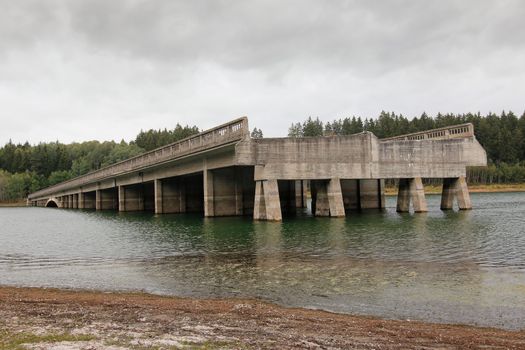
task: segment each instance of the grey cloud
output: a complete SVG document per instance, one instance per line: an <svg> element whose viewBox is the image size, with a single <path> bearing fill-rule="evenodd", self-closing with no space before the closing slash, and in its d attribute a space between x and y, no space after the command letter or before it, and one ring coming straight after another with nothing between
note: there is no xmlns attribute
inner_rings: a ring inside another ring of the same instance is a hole
<svg viewBox="0 0 525 350"><path fill-rule="evenodd" d="M433 59L442 52L460 50L469 43L477 43L481 52L489 45L499 45L507 40L506 28L522 28L519 18L523 7L519 1L502 1L503 5L485 1L470 2L466 1L334 1L327 2L311 1L220 1L216 2L202 1L136 1L99 1L95 7L93 2L70 2L70 7L72 29L81 35L91 45L117 53L150 59L166 60L175 64L197 61L214 61L232 68L257 69L283 62L302 62L352 67L362 65L361 69L376 66L396 68L399 64L416 64L422 60ZM478 38L488 34L488 38Z"/></svg>
<svg viewBox="0 0 525 350"><path fill-rule="evenodd" d="M290 123L311 115L332 118L346 114L374 115L383 108L411 115L426 111L461 112L476 110L523 109L522 97L525 91L518 82L525 78L522 62L525 56L525 4L520 0L399 0L379 1L335 0L325 1L303 0L212 1L196 0L88 0L82 1L60 0L0 0L0 122L0 144L14 134L37 140L38 132L20 131L20 124L3 123L11 115L20 115L28 120L47 118L62 128L45 137L55 140L68 130L70 138L112 138L131 137L141 128L170 126L173 120L207 126L224 121L224 117L248 114L258 126L272 119L265 131L273 135L283 134ZM112 127L101 130L77 130L83 118L111 121Z"/></svg>
<svg viewBox="0 0 525 350"><path fill-rule="evenodd" d="M285 62L294 62L329 66L333 65L358 72L381 71L438 60L446 60L452 51L462 57L465 45L471 45L470 59L507 43L523 47L524 27L521 23L525 7L519 0L487 1L340 1L336 0L327 2L298 0L278 1L174 1L170 0L156 1L117 0L113 1L55 1L7 2L7 9L1 16L3 42L18 43L33 43L47 40L58 46L70 34L68 45L85 44L89 50L101 53L162 62L169 65L178 65L206 61L218 63L232 69L264 69Z"/></svg>

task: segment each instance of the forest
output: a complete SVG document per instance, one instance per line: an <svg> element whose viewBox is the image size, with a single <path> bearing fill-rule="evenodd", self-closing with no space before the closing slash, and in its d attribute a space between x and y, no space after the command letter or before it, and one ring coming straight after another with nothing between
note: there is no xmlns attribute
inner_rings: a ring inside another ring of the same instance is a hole
<svg viewBox="0 0 525 350"><path fill-rule="evenodd" d="M499 115L491 113L486 115L468 113L464 114L438 114L433 117L426 114L411 119L392 112L383 112L376 118L346 117L327 122L311 117L302 122L293 123L288 130L288 136L295 137L346 135L369 131L381 138L469 122L474 124L476 137L486 150L490 166L468 169L467 180L471 184L518 183L525 182L525 113L519 117L511 112L503 112ZM134 140L129 142L99 141L65 144L59 142L41 143L35 145L25 144L15 144L10 141L0 148L0 201L10 201L25 198L27 194L43 188L89 172L190 136L199 132L198 126L178 125L173 129L140 131ZM263 137L262 130L255 128L251 137Z"/></svg>
<svg viewBox="0 0 525 350"><path fill-rule="evenodd" d="M79 143L63 144L59 142L43 143L32 145L28 143L20 144L15 144L10 141L0 149L0 201L13 201L25 198L28 194L40 189L101 168L187 137L200 132L196 126L182 126L178 123L174 129L140 131L134 140L128 143L123 140L119 143L112 141L101 142L97 141L90 141Z"/></svg>
<svg viewBox="0 0 525 350"><path fill-rule="evenodd" d="M469 184L512 184L525 182L525 112L519 117L512 112L503 112L499 115L492 113L485 115L469 113L465 114L443 114L439 113L434 117L429 116L425 113L418 117L409 119L400 114L392 112L382 112L377 119L364 119L357 117L338 119L324 123L318 118L314 119L310 117L303 122L298 122L291 125L288 131L288 137L299 137L341 135L348 135L366 131L370 131L380 138L384 138L394 136L464 123L473 123L476 137L487 153L488 161L488 167L472 167L467 169L467 180ZM436 184L441 180L437 179L426 183Z"/></svg>

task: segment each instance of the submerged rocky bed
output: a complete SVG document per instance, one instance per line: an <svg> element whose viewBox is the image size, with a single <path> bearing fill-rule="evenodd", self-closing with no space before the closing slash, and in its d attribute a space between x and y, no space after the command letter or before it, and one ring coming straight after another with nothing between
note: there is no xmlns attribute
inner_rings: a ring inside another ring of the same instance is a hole
<svg viewBox="0 0 525 350"><path fill-rule="evenodd" d="M233 349L358 349L497 348L514 349L525 348L525 331L512 331L457 325L448 325L402 320L385 320L371 317L336 314L315 310L287 308L255 300L231 299L216 299L212 300L166 297L136 293L110 293L48 289L0 287L0 349Z"/></svg>

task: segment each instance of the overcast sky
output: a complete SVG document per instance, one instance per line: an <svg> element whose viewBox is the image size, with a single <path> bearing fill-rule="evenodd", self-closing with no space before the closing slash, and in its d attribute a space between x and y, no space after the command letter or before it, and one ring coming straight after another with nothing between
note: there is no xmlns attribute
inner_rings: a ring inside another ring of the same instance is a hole
<svg viewBox="0 0 525 350"><path fill-rule="evenodd" d="M133 139L140 129L173 128L177 122L207 128L244 115L249 117L251 127L260 127L266 136L285 136L290 124L312 116L326 120L355 115L375 118L381 110L395 111L410 117L423 113L452 112L456 113L512 110L521 115L525 109L525 0L456 0L343 1L329 0L199 1L37 0L0 0L0 145L11 139L16 142L107 140Z"/></svg>

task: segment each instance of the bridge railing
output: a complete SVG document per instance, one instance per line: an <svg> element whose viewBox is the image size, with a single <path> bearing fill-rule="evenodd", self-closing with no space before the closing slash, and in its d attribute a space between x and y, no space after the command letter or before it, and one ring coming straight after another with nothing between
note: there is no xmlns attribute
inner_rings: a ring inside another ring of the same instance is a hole
<svg viewBox="0 0 525 350"><path fill-rule="evenodd" d="M111 177L142 169L149 166L174 159L200 151L219 146L236 141L240 141L249 134L248 120L245 116L227 123L186 138L176 142L108 166L33 193L28 196L29 199L41 197L61 191L77 187Z"/></svg>
<svg viewBox="0 0 525 350"><path fill-rule="evenodd" d="M472 123L463 124L440 128L419 132L402 135L381 139L381 141L402 140L415 140L438 139L465 138L474 136L474 127Z"/></svg>

